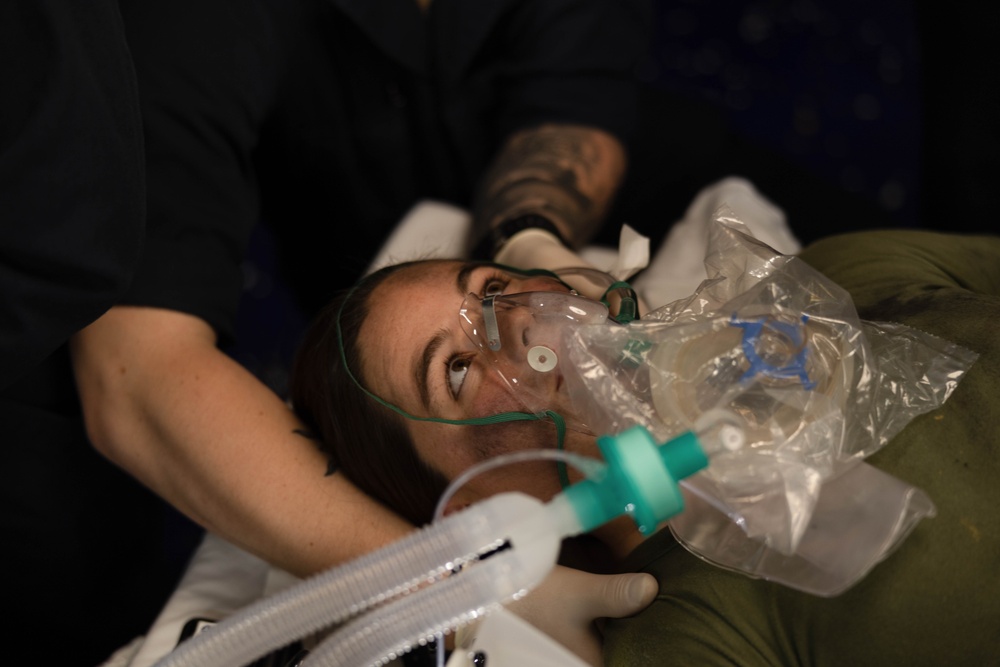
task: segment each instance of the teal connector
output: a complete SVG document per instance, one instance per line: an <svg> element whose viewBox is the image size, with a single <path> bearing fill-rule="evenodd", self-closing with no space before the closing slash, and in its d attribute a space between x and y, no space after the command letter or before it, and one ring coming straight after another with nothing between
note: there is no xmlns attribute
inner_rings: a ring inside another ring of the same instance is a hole
<svg viewBox="0 0 1000 667"><path fill-rule="evenodd" d="M658 525L683 510L684 503L678 482L708 466L708 460L695 434L689 431L661 445L657 444L645 428L636 426L617 435L600 437L597 441L606 462L604 474L598 478L589 478L571 486L564 492L580 519L584 533L624 514L632 516L642 534L648 535L655 531Z"/></svg>

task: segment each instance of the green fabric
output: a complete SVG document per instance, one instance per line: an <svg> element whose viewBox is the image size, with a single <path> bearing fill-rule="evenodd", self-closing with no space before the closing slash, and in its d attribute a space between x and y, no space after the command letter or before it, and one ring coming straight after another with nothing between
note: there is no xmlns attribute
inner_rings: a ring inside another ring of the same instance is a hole
<svg viewBox="0 0 1000 667"><path fill-rule="evenodd" d="M944 406L916 419L868 462L926 491L937 506L938 516L923 520L899 548L852 588L835 598L820 598L710 566L680 547L664 529L631 553L625 569L652 572L662 588L654 604L636 616L606 623L605 652L607 665L759 666L763 665L835 667L888 666L1000 665L1000 329L1000 237L948 235L926 231L865 231L829 238L808 247L800 257L851 292L862 319L902 322L971 349L981 355Z"/></svg>

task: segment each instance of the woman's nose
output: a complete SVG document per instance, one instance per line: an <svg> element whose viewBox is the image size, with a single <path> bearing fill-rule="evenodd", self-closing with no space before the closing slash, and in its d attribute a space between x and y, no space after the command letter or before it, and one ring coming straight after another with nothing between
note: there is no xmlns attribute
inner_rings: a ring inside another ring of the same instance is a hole
<svg viewBox="0 0 1000 667"><path fill-rule="evenodd" d="M515 307L504 310L498 319L502 344L501 353L523 357L523 352L528 339L528 330L533 321L533 317L527 308Z"/></svg>

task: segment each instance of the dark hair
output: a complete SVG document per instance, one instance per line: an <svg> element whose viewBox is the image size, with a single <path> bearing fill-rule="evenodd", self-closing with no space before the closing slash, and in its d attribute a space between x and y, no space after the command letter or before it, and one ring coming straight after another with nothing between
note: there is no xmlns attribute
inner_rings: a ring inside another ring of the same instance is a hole
<svg viewBox="0 0 1000 667"><path fill-rule="evenodd" d="M369 312L371 293L393 273L418 262L407 262L386 267L367 277L352 289L339 292L311 323L295 356L290 379L289 396L293 409L330 459L330 472L340 469L363 491L418 526L431 521L437 501L447 486L447 480L420 459L404 425L405 418L380 404L356 385L344 367L339 346L342 338L347 365L358 381L364 384L358 347L359 331ZM338 337L338 317L342 336Z"/></svg>

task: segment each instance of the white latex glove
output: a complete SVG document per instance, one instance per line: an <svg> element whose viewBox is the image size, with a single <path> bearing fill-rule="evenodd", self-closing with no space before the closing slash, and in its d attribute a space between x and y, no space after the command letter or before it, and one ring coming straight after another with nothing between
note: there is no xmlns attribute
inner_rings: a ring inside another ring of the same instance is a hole
<svg viewBox="0 0 1000 667"><path fill-rule="evenodd" d="M653 576L645 573L629 573L613 575L601 575L557 565L542 583L523 598L505 607L568 649L587 664L597 667L603 664L601 635L599 629L600 619L625 617L639 612L650 604L658 592L658 584ZM477 625L470 625L461 629L456 636L456 644L466 646L472 645Z"/></svg>
<svg viewBox="0 0 1000 667"><path fill-rule="evenodd" d="M495 262L523 269L546 269L551 270L590 265L572 250L567 247L551 232L538 228L528 228L517 233L507 240L494 258Z"/></svg>

